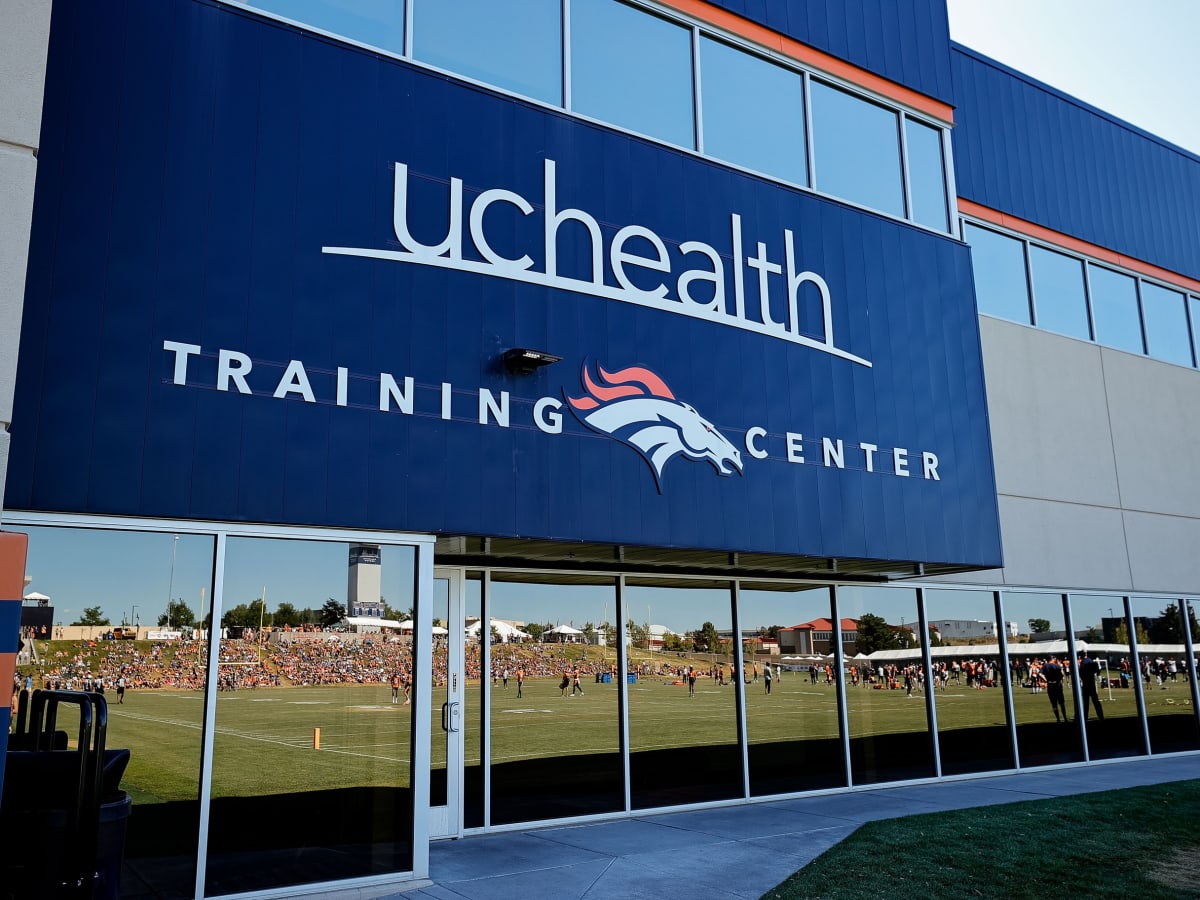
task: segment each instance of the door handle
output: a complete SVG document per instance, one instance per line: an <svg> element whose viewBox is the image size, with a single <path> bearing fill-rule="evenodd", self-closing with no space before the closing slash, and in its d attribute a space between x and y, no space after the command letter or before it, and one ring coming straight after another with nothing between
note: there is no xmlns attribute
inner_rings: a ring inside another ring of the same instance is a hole
<svg viewBox="0 0 1200 900"><path fill-rule="evenodd" d="M460 702L448 702L449 711L449 717L447 733L458 733L461 727L460 720Z"/></svg>
<svg viewBox="0 0 1200 900"><path fill-rule="evenodd" d="M449 712L450 702L442 703L441 712L441 727L444 732L448 732L451 730L449 726Z"/></svg>

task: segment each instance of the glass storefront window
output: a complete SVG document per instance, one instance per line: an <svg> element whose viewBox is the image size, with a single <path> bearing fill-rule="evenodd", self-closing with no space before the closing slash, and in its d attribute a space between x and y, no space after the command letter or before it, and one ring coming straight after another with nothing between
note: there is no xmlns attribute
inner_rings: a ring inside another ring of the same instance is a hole
<svg viewBox="0 0 1200 900"><path fill-rule="evenodd" d="M905 122L910 194L911 219L915 222L944 232L949 230L949 222L941 130L906 117Z"/></svg>
<svg viewBox="0 0 1200 900"><path fill-rule="evenodd" d="M815 171L815 186L819 191L901 218L905 213L901 170L897 113L849 93L816 81L811 81L811 94Z"/></svg>
<svg viewBox="0 0 1200 900"><path fill-rule="evenodd" d="M483 584L481 573L468 573L465 584L464 611L467 632L464 647L466 690L464 715L464 828L482 827L485 823L484 811L485 803L484 767L482 753L482 737L487 727L489 710L485 709L484 698L489 682L483 675L483 658L486 642L480 639L478 629L473 629L474 624L481 621Z"/></svg>
<svg viewBox="0 0 1200 900"><path fill-rule="evenodd" d="M833 673L829 588L821 587L763 585L743 584L739 595L739 619L743 634L752 633L756 636L744 641L743 652L750 787L754 796L843 786L847 783L839 725L837 689Z"/></svg>
<svg viewBox="0 0 1200 900"><path fill-rule="evenodd" d="M1191 680L1195 678L1195 666L1187 653L1178 601L1161 598L1134 597L1131 601L1139 660L1151 752L1156 754L1200 749L1200 738ZM1200 626L1191 603L1188 615L1194 646L1200 639Z"/></svg>
<svg viewBox="0 0 1200 900"><path fill-rule="evenodd" d="M967 222L964 229L964 237L971 249L978 312L1030 325L1029 293L1026 274L1023 242Z"/></svg>
<svg viewBox="0 0 1200 900"><path fill-rule="evenodd" d="M404 0L246 0L249 6L311 26L326 32L399 55L404 53L404 27L405 19Z"/></svg>
<svg viewBox="0 0 1200 900"><path fill-rule="evenodd" d="M1122 597L1071 594L1070 601L1077 648L1076 669L1086 727L1089 759L1101 759L1137 755L1144 753L1144 739L1133 670L1128 627L1124 614L1124 602Z"/></svg>
<svg viewBox="0 0 1200 900"><path fill-rule="evenodd" d="M623 596L628 635L628 699L630 792L633 809L734 798L743 796L742 762L738 739L737 705L732 638L732 596L728 583L696 582L663 583L648 579L629 579Z"/></svg>
<svg viewBox="0 0 1200 900"><path fill-rule="evenodd" d="M1085 340L1091 338L1089 325L1083 264L1081 260L1031 244L1029 250L1038 328Z"/></svg>
<svg viewBox="0 0 1200 900"><path fill-rule="evenodd" d="M1134 278L1099 266L1088 264L1088 274L1097 342L1107 346L1139 354L1144 352L1136 282Z"/></svg>
<svg viewBox="0 0 1200 900"><path fill-rule="evenodd" d="M840 587L837 592L837 610L842 622L846 705L849 727L852 779L857 784L930 777L935 773L925 696L927 688L921 656L922 647L915 590L894 588Z"/></svg>
<svg viewBox="0 0 1200 900"><path fill-rule="evenodd" d="M489 592L490 624L482 639L491 641L491 670L488 674L491 700L491 823L500 824L618 811L624 808L623 770L620 750L619 685L613 624L616 620L616 593L613 579L580 577L561 578L493 572Z"/></svg>
<svg viewBox="0 0 1200 900"><path fill-rule="evenodd" d="M218 894L411 870L412 866L411 748L415 705L403 702L409 690L391 690L394 674L405 689L414 683L411 632L352 625L346 611L359 612L353 619L408 619L416 598L415 549L334 542L230 537L226 546L206 884L207 893Z"/></svg>
<svg viewBox="0 0 1200 900"><path fill-rule="evenodd" d="M1188 300L1192 333L1192 341L1194 356L1199 366L1200 364L1200 297L1193 296L1189 296Z"/></svg>
<svg viewBox="0 0 1200 900"><path fill-rule="evenodd" d="M54 619L52 633L35 636L38 657L23 672L32 676L35 689L104 691L108 708L107 749L129 751L128 767L112 776L112 786L128 793L134 806L127 822L124 883L158 896L193 896L200 815L199 791L208 644L203 631L212 598L215 539L205 535L21 526L30 537L26 572L33 578L28 589L49 596ZM74 734L73 707L63 706L59 713L58 725ZM43 843L57 855L63 850L51 840L31 835L33 845ZM10 765L5 777L16 778L17 769Z"/></svg>
<svg viewBox="0 0 1200 900"><path fill-rule="evenodd" d="M797 72L779 66L705 36L700 43L700 60L704 153L796 184L807 184L806 142L802 76Z"/></svg>
<svg viewBox="0 0 1200 900"><path fill-rule="evenodd" d="M955 590L927 590L925 594L927 618L930 628L931 658L941 764L944 776L1013 768L1014 761L1004 693L1008 670L1001 659L998 629L1007 626L997 622L993 593L983 591Z"/></svg>
<svg viewBox="0 0 1200 900"><path fill-rule="evenodd" d="M524 0L520 3L497 3L492 0L414 0L413 19L413 58L525 96L556 105L562 104L561 0Z"/></svg>
<svg viewBox="0 0 1200 900"><path fill-rule="evenodd" d="M1002 599L1005 619L1018 623L1018 636L1009 639L1009 675L1011 679L1020 767L1027 767L1079 761L1083 759L1082 745L1076 717L1062 594L1005 592Z"/></svg>
<svg viewBox="0 0 1200 900"><path fill-rule="evenodd" d="M1148 354L1154 358L1191 367L1193 363L1187 324L1186 298L1184 294L1142 281L1140 285Z"/></svg>
<svg viewBox="0 0 1200 900"><path fill-rule="evenodd" d="M574 0L571 5L571 110L684 147L694 147L691 30L613 0Z"/></svg>

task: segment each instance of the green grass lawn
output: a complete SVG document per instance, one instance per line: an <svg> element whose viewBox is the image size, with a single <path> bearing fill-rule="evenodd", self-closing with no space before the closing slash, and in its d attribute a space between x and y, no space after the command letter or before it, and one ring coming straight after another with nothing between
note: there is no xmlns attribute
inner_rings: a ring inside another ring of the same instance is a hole
<svg viewBox="0 0 1200 900"><path fill-rule="evenodd" d="M763 900L833 900L964 897L1012 900L1075 897L1195 898L1200 891L1200 780L1078 796L915 816L868 823L767 894Z"/></svg>

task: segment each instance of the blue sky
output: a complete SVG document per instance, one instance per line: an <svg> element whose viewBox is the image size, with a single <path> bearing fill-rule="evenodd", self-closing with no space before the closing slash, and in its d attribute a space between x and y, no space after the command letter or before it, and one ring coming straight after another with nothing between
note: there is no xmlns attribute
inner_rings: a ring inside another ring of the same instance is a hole
<svg viewBox="0 0 1200 900"><path fill-rule="evenodd" d="M1200 36L1200 3L1195 0L1147 0L1137 3L1126 0L948 0L951 36L955 40L1200 155L1200 116L1196 116L1196 89L1200 84L1200 56L1195 49Z"/></svg>

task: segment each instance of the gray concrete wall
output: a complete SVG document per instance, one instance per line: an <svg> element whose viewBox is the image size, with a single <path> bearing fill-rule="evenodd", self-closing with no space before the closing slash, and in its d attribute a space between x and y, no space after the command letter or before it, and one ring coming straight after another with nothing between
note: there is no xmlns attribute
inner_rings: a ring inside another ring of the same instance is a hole
<svg viewBox="0 0 1200 900"><path fill-rule="evenodd" d="M4 0L0 5L0 429L0 514L3 509L3 478L6 474L16 366L24 295L38 146L40 132L50 20L51 0Z"/></svg>
<svg viewBox="0 0 1200 900"><path fill-rule="evenodd" d="M1200 468L1195 451L1200 442L1200 372L988 317L980 317L1005 561L1003 570L972 574L966 581L1060 588L1200 594Z"/></svg>

